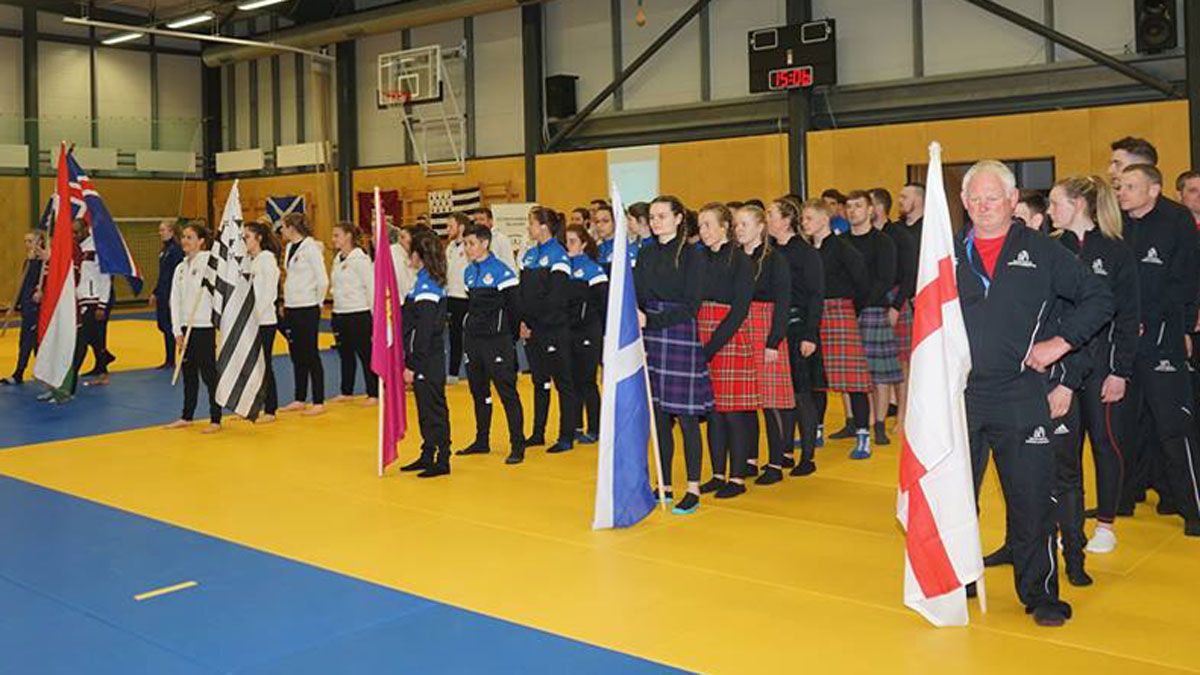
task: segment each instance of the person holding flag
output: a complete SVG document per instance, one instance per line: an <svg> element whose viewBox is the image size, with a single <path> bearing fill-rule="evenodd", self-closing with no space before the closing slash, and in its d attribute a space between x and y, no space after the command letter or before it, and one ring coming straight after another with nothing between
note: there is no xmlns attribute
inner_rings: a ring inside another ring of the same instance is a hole
<svg viewBox="0 0 1200 675"><path fill-rule="evenodd" d="M203 380L208 393L210 424L201 433L214 433L221 430L222 409L217 400L216 332L213 320L214 291L209 281L209 253L206 249L210 236L202 225L190 222L183 230L181 245L186 258L176 268L170 301L171 321L176 343L177 362L181 363L184 380L184 400L180 419L167 425L167 430L190 426L198 400L199 379Z"/></svg>
<svg viewBox="0 0 1200 675"><path fill-rule="evenodd" d="M1015 222L1013 216L1019 197L1013 173L1001 162L986 160L975 163L964 176L962 199L972 224L955 238L956 281L972 362L965 393L967 422L976 494L981 484L990 451L995 460L1005 498L1018 598L1040 626L1062 626L1071 616L1071 606L1060 600L1058 591L1054 504L1055 456L1051 439L1051 404L1045 372L1069 352L1084 345L1113 315L1112 292L1060 244ZM1058 321L1047 325L1046 311L1060 299L1073 305ZM915 344L920 331L914 330Z"/></svg>
<svg viewBox="0 0 1200 675"><path fill-rule="evenodd" d="M401 318L403 297L393 263L394 258L384 246L387 241L388 232L382 208L380 190L374 187L375 213L374 232L376 241L380 243L374 262L374 301L371 369L379 378L378 426L379 432L378 472L381 477L386 468L398 458L397 445L406 433L406 410L404 368L405 357L403 347Z"/></svg>
<svg viewBox="0 0 1200 675"><path fill-rule="evenodd" d="M443 337L447 325L446 276L446 257L440 238L430 230L414 234L411 244L410 265L417 272L415 285L406 298L402 309L405 361L404 382L413 385L422 440L422 454L417 460L403 467L402 471L419 471L419 479L450 474L450 423L445 391L447 377Z"/></svg>
<svg viewBox="0 0 1200 675"><path fill-rule="evenodd" d="M60 404L70 399L69 391L75 378L72 367L76 348L76 280L74 264L75 242L71 209L56 209L52 228L50 254L42 290L42 300L38 322L38 356L34 365L34 376L52 389L38 398ZM64 142L60 147L56 185L58 203L69 203L70 195L66 146Z"/></svg>

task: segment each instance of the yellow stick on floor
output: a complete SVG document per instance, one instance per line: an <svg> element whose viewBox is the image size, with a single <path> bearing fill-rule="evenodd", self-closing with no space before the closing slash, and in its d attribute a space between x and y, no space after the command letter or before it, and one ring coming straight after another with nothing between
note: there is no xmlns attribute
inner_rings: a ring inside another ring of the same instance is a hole
<svg viewBox="0 0 1200 675"><path fill-rule="evenodd" d="M194 581L187 581L181 583L152 590L134 596L135 601L142 601L198 586L198 582Z"/></svg>

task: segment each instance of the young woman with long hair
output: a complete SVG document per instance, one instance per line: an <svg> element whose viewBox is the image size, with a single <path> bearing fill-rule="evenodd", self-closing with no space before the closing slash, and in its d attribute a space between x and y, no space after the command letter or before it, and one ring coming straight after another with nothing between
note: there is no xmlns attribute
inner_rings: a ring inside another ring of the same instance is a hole
<svg viewBox="0 0 1200 675"><path fill-rule="evenodd" d="M450 422L445 393L446 374L443 338L447 314L445 290L447 268L444 249L438 236L429 231L415 233L410 244L410 264L416 273L413 289L407 295L402 311L406 367L404 375L406 382L413 387L422 439L421 454L417 460L403 467L401 471L420 471L417 477L426 478L450 474Z"/></svg>
<svg viewBox="0 0 1200 675"><path fill-rule="evenodd" d="M173 219L165 219L158 224L158 233L161 243L158 259L159 267L158 279L149 299L149 305L156 311L156 323L164 339L165 359L158 369L172 369L175 364L174 338L171 323L171 312L169 304L175 269L182 261L184 256L180 243L181 230L177 221Z"/></svg>
<svg viewBox="0 0 1200 675"><path fill-rule="evenodd" d="M579 410L575 440L584 444L592 444L598 441L600 420L600 394L597 382L597 372L602 355L608 285L607 273L596 260L597 252L596 244L584 224L571 224L566 227L564 236L571 267L568 300L568 313L570 318L572 379L575 386Z"/></svg>
<svg viewBox="0 0 1200 675"><path fill-rule="evenodd" d="M673 448L672 419L678 422L683 436L687 478L687 493L676 504L672 512L680 515L693 513L699 506L701 468L703 451L698 419L713 410L713 394L707 366L699 336L696 319L701 300L702 284L696 282L701 276L701 251L687 244L685 228L686 208L674 196L658 196L650 205L650 227L654 236L642 245L634 273L639 308L638 315L643 331L657 434L663 467L663 489L670 497Z"/></svg>
<svg viewBox="0 0 1200 675"><path fill-rule="evenodd" d="M278 263L280 244L268 225L256 221L243 224L243 237L250 260L249 268L255 296L255 311L259 326L259 344L265 361L263 414L257 418L256 423L269 423L274 421L278 406L278 395L273 363L273 349L277 325L277 303L280 273Z"/></svg>
<svg viewBox="0 0 1200 675"><path fill-rule="evenodd" d="M815 471L816 430L819 420L814 390L825 385L824 373L819 350L819 330L824 298L824 271L820 255L799 232L801 217L801 204L794 197L786 196L773 201L767 210L767 228L777 249L788 262L792 283L787 331L789 356L795 399L801 457L792 469L791 475L799 476L808 475ZM784 453L784 467L792 462L790 451Z"/></svg>
<svg viewBox="0 0 1200 675"><path fill-rule="evenodd" d="M741 248L731 241L732 215L729 209L718 201L704 205L697 216L702 245L702 300L697 319L698 332L711 378L714 398L714 409L707 419L707 435L713 478L701 486L701 494L715 492L715 498L733 498L745 492L744 479L747 472L750 448L757 444L756 421L759 399L756 385L755 352L746 323L754 291L754 266Z"/></svg>
<svg viewBox="0 0 1200 675"><path fill-rule="evenodd" d="M333 242L336 250L330 274L333 302L331 322L340 359L340 394L333 400L344 401L352 398L356 376L356 360L362 367L368 404L376 403L378 395L378 378L371 369L372 337L372 313L374 301L374 271L372 262L358 242L358 232L353 223L342 221L333 227Z"/></svg>
<svg viewBox="0 0 1200 675"><path fill-rule="evenodd" d="M288 243L285 250L284 318L295 380L295 400L281 410L286 411L303 410L305 414L321 414L324 410L324 372L317 341L321 309L329 284L322 251L323 247L311 234L311 230L305 215L293 213L285 217L281 232ZM310 383L312 388L312 407L304 410Z"/></svg>
<svg viewBox="0 0 1200 675"><path fill-rule="evenodd" d="M785 452L792 450L795 401L786 336L791 298L791 277L787 260L774 249L766 231L766 214L759 206L742 206L735 214L735 234L739 245L750 258L754 268L754 294L746 324L755 353L756 386L766 431L768 450L768 463L755 483L767 485L781 481ZM756 434L750 461L757 460L757 438Z"/></svg>
<svg viewBox="0 0 1200 675"><path fill-rule="evenodd" d="M181 246L186 258L176 267L169 306L172 313L172 325L175 338L177 358L182 359L182 371L184 383L184 401L180 419L166 426L169 430L191 425L198 398L199 380L203 379L208 394L210 423L202 433L213 433L221 430L222 409L215 399L217 381L215 331L212 321L213 290L205 282L210 253L206 249L210 240L208 232L202 225L191 223L182 230Z"/></svg>

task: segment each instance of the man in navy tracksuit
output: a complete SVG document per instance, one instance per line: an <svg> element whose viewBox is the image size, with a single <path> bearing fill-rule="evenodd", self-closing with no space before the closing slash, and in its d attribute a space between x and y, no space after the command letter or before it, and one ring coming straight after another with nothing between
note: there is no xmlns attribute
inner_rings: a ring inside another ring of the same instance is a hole
<svg viewBox="0 0 1200 675"><path fill-rule="evenodd" d="M1132 384L1140 416L1137 428L1143 439L1136 446L1133 478L1126 481L1118 509L1131 513L1137 490L1149 484L1160 494L1159 513L1176 513L1185 519L1185 534L1200 537L1200 450L1187 365L1189 331L1196 313L1196 229L1187 211L1161 196L1162 174L1150 164L1132 164L1121 172L1117 198L1124 213L1124 238L1132 248L1137 261L1141 298L1141 329Z"/></svg>
<svg viewBox="0 0 1200 675"><path fill-rule="evenodd" d="M490 434L492 410L491 386L494 382L504 408L509 430L510 452L506 464L518 464L524 460L523 410L516 388L515 351L511 336L516 315L518 276L490 250L492 232L485 226L473 225L464 236L464 244L469 262L464 272L468 306L464 326L464 342L467 359L467 376L474 403L476 422L476 438L470 446L457 452L458 456L490 453Z"/></svg>
<svg viewBox="0 0 1200 675"><path fill-rule="evenodd" d="M999 162L986 161L975 164L964 178L962 199L974 225L956 236L957 282L973 363L966 390L967 421L977 495L991 451L997 466L1007 507L1008 536L1013 556L1017 597L1039 625L1060 626L1070 618L1072 608L1058 597L1054 504L1055 462L1051 405L1065 415L1061 398L1048 399L1051 390L1045 372L1071 351L1087 342L1110 318L1113 310L1110 290L1085 271L1080 263L1058 242L1013 222L1013 214L1019 197L1012 172ZM1072 305L1054 321L1050 315L1063 300Z"/></svg>

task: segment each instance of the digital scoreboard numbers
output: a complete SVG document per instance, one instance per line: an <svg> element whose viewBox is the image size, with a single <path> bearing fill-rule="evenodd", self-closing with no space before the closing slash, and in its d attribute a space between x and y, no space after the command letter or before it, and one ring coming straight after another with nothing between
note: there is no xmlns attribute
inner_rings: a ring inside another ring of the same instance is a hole
<svg viewBox="0 0 1200 675"><path fill-rule="evenodd" d="M750 93L796 90L816 86L836 84L836 54L835 21L830 18L806 23L758 29L748 32Z"/></svg>

